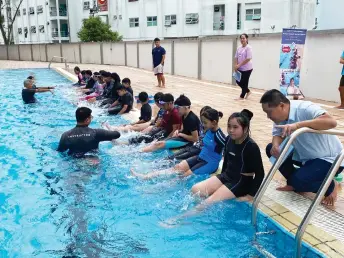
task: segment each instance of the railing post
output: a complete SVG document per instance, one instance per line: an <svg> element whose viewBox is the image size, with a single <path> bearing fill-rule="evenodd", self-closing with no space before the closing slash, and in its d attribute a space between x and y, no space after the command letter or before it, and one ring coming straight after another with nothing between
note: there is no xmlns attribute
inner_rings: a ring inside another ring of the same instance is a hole
<svg viewBox="0 0 344 258"><path fill-rule="evenodd" d="M6 50L7 60L9 60L9 52L8 45L6 45Z"/></svg>
<svg viewBox="0 0 344 258"><path fill-rule="evenodd" d="M104 53L103 46L103 42L100 43L100 48L101 62L102 66L104 63Z"/></svg>
<svg viewBox="0 0 344 258"><path fill-rule="evenodd" d="M174 45L174 40L172 40L171 47L171 57L170 55L171 61L171 74L174 75L175 73L175 69L174 54L174 47L175 43Z"/></svg>
<svg viewBox="0 0 344 258"><path fill-rule="evenodd" d="M18 52L18 58L20 62L21 60L20 49L20 45L15 45L13 46L17 46Z"/></svg>
<svg viewBox="0 0 344 258"><path fill-rule="evenodd" d="M34 61L33 54L33 44L30 44L31 52L31 61Z"/></svg>
<svg viewBox="0 0 344 258"><path fill-rule="evenodd" d="M125 66L127 66L127 42L124 42L124 48L125 62Z"/></svg>
<svg viewBox="0 0 344 258"><path fill-rule="evenodd" d="M46 58L46 62L49 62L48 55L48 44L45 44L45 52Z"/></svg>
<svg viewBox="0 0 344 258"><path fill-rule="evenodd" d="M139 64L140 60L140 56L139 58L140 52L140 47L139 42L136 43L137 53L137 68L140 68L140 62Z"/></svg>
<svg viewBox="0 0 344 258"><path fill-rule="evenodd" d="M202 40L200 39L198 39L198 79L201 80L202 78Z"/></svg>
<svg viewBox="0 0 344 258"><path fill-rule="evenodd" d="M79 45L79 54L80 60L80 64L82 64L82 52L81 43L77 44Z"/></svg>
<svg viewBox="0 0 344 258"><path fill-rule="evenodd" d="M63 57L62 43L60 43L60 56ZM62 58L61 60L61 64L63 62Z"/></svg>
<svg viewBox="0 0 344 258"><path fill-rule="evenodd" d="M235 60L235 56L237 49L238 45L237 47L237 37L235 37L232 41L232 70L234 70L234 67L236 63ZM232 80L232 85L236 85L236 81L233 76L231 76Z"/></svg>

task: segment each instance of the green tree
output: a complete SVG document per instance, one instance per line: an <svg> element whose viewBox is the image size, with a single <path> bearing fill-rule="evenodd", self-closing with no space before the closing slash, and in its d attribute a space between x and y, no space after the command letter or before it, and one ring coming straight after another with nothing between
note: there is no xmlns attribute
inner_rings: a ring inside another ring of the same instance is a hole
<svg viewBox="0 0 344 258"><path fill-rule="evenodd" d="M78 33L78 36L82 42L97 42L112 41L112 42L116 41L120 41L122 40L122 36L121 36L116 32L111 31L110 26L102 21L99 17L91 17L83 20L83 25L81 29Z"/></svg>
<svg viewBox="0 0 344 258"><path fill-rule="evenodd" d="M0 0L0 31L4 41L5 45L8 45L13 43L13 26L17 16L18 16L20 7L23 1L24 0L20 0L18 4L13 3L12 6L14 11L12 15L11 1L6 1Z"/></svg>

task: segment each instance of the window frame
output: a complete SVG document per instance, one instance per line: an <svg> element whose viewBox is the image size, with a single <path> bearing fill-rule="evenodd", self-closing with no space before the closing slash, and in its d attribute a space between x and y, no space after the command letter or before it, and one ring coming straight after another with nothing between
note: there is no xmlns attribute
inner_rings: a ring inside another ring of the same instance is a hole
<svg viewBox="0 0 344 258"><path fill-rule="evenodd" d="M157 16L147 16L147 27L153 27L157 26Z"/></svg>
<svg viewBox="0 0 344 258"><path fill-rule="evenodd" d="M261 18L261 8L249 8L245 10L245 20L247 21L251 21L260 20ZM250 13L247 12L249 11Z"/></svg>
<svg viewBox="0 0 344 258"><path fill-rule="evenodd" d="M199 22L199 14L197 13L187 13L185 16L185 24L198 24Z"/></svg>
<svg viewBox="0 0 344 258"><path fill-rule="evenodd" d="M132 17L134 18L129 18L129 28L135 28L139 27L139 17Z"/></svg>
<svg viewBox="0 0 344 258"><path fill-rule="evenodd" d="M173 14L171 15L165 15L165 20L164 18L165 22L165 24L166 26L166 22L169 21L169 25L171 26L173 25L177 25L177 15Z"/></svg>

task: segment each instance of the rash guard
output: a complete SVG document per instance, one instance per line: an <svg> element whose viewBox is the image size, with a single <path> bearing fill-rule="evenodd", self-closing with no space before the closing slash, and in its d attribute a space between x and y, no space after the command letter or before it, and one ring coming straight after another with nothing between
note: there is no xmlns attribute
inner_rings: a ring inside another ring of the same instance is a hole
<svg viewBox="0 0 344 258"><path fill-rule="evenodd" d="M57 151L62 152L68 151L68 155L72 155L76 157L81 157L85 154L90 151L97 150L100 142L105 141L110 141L116 139L120 137L120 133L116 131L109 131L101 129L93 129L86 126L81 126L77 125L76 127L64 133L61 138L59 144Z"/></svg>

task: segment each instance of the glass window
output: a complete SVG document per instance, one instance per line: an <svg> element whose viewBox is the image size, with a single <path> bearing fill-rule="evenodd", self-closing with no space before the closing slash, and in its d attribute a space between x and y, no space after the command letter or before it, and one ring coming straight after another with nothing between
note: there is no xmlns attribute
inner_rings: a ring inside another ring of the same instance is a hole
<svg viewBox="0 0 344 258"><path fill-rule="evenodd" d="M199 17L198 13L188 13L190 14L186 14L186 24L197 24L199 19Z"/></svg>
<svg viewBox="0 0 344 258"><path fill-rule="evenodd" d="M129 26L132 27L139 27L139 18L130 18L129 21Z"/></svg>
<svg viewBox="0 0 344 258"><path fill-rule="evenodd" d="M148 27L153 26L157 26L157 16L150 16L152 17L147 17L147 25Z"/></svg>

